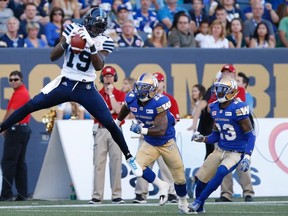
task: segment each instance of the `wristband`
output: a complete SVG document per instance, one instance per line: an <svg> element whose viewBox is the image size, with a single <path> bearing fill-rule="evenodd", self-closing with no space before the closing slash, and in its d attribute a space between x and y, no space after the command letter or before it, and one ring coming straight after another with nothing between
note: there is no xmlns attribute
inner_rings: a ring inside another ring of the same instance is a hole
<svg viewBox="0 0 288 216"><path fill-rule="evenodd" d="M148 134L148 128L142 128L141 130L141 134L146 135Z"/></svg>
<svg viewBox="0 0 288 216"><path fill-rule="evenodd" d="M113 94L109 95L109 98L115 98L115 96L116 95Z"/></svg>
<svg viewBox="0 0 288 216"><path fill-rule="evenodd" d="M91 55L96 54L97 54L97 51L95 45L93 45L90 47Z"/></svg>
<svg viewBox="0 0 288 216"><path fill-rule="evenodd" d="M66 50L68 48L69 44L65 42L61 44L60 45L63 50Z"/></svg>

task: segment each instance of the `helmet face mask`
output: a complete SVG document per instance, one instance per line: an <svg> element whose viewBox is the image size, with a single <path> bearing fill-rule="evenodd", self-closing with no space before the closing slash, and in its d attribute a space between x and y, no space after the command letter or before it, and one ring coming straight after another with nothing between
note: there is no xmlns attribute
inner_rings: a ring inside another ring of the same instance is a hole
<svg viewBox="0 0 288 216"><path fill-rule="evenodd" d="M156 95L158 88L158 82L156 78L151 74L147 73L145 73L141 75L136 82L135 82L133 91L141 102L145 102L151 99Z"/></svg>
<svg viewBox="0 0 288 216"><path fill-rule="evenodd" d="M225 78L222 78L217 82L214 83L214 87L213 87L215 94L216 92L217 99L219 103L223 103L231 100L235 98L238 93L238 87L237 82L233 79L227 77L223 77Z"/></svg>
<svg viewBox="0 0 288 216"><path fill-rule="evenodd" d="M107 26L107 15L105 11L104 11L99 7L94 7L89 10L84 17L83 25L84 25L87 31L91 37L95 37L102 33L106 30Z"/></svg>

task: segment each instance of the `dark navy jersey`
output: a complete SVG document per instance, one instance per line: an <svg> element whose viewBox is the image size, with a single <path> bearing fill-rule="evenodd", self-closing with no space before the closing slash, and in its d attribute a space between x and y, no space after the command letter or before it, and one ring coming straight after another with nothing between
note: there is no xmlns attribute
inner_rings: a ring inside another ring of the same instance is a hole
<svg viewBox="0 0 288 216"><path fill-rule="evenodd" d="M153 126L154 120L158 114L162 112L167 111L168 126L164 136L154 136L144 135L144 140L148 143L154 146L160 146L165 144L171 139L175 139L175 130L174 126L175 124L175 120L174 116L170 113L169 109L171 106L171 102L167 96L158 93L155 97L148 101L144 107L138 100L136 96L133 91L126 94L126 104L129 109L133 114L138 122L143 125L143 128L149 128Z"/></svg>
<svg viewBox="0 0 288 216"><path fill-rule="evenodd" d="M247 139L244 134L238 122L243 119L249 118L250 110L248 105L244 102L236 100L233 101L229 106L224 109L220 108L220 103L216 101L210 105L211 111L211 115L220 133L220 139L218 145L221 149L229 151L234 150L240 152L245 152L247 144Z"/></svg>

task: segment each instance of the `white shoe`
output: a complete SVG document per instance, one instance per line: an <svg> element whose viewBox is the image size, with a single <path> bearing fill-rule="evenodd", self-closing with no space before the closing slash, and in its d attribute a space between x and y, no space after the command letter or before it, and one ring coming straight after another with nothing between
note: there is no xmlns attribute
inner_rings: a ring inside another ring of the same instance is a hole
<svg viewBox="0 0 288 216"><path fill-rule="evenodd" d="M141 177L143 175L143 171L140 165L139 165L134 157L130 157L132 158L127 159L127 162L133 173L136 177Z"/></svg>
<svg viewBox="0 0 288 216"><path fill-rule="evenodd" d="M165 204L168 200L168 194L170 187L170 185L166 182L162 181L161 186L160 188L159 186L159 205L161 206Z"/></svg>
<svg viewBox="0 0 288 216"><path fill-rule="evenodd" d="M198 214L198 212L194 211L189 208L188 209L188 205L179 205L178 203L178 209L179 209L178 213L181 214Z"/></svg>

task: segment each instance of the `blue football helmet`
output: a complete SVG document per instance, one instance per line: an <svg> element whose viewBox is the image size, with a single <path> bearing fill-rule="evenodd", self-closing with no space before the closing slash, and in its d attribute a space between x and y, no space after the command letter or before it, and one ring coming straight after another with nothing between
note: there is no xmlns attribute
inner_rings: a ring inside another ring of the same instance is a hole
<svg viewBox="0 0 288 216"><path fill-rule="evenodd" d="M107 14L102 8L98 7L94 7L89 10L88 10L83 19L84 19L83 24L91 37L95 37L102 33L106 30L107 26Z"/></svg>
<svg viewBox="0 0 288 216"><path fill-rule="evenodd" d="M215 82L213 86L214 90L215 94L216 92L217 99L219 103L223 103L227 101L229 101L235 98L238 93L238 88L237 81L229 77L224 77L220 79L218 80L220 81Z"/></svg>
<svg viewBox="0 0 288 216"><path fill-rule="evenodd" d="M134 85L134 89L133 90L137 96L139 100L143 102L147 101L151 99L156 95L158 88L158 83L157 78L153 76L154 75L148 73L144 73L138 78Z"/></svg>

